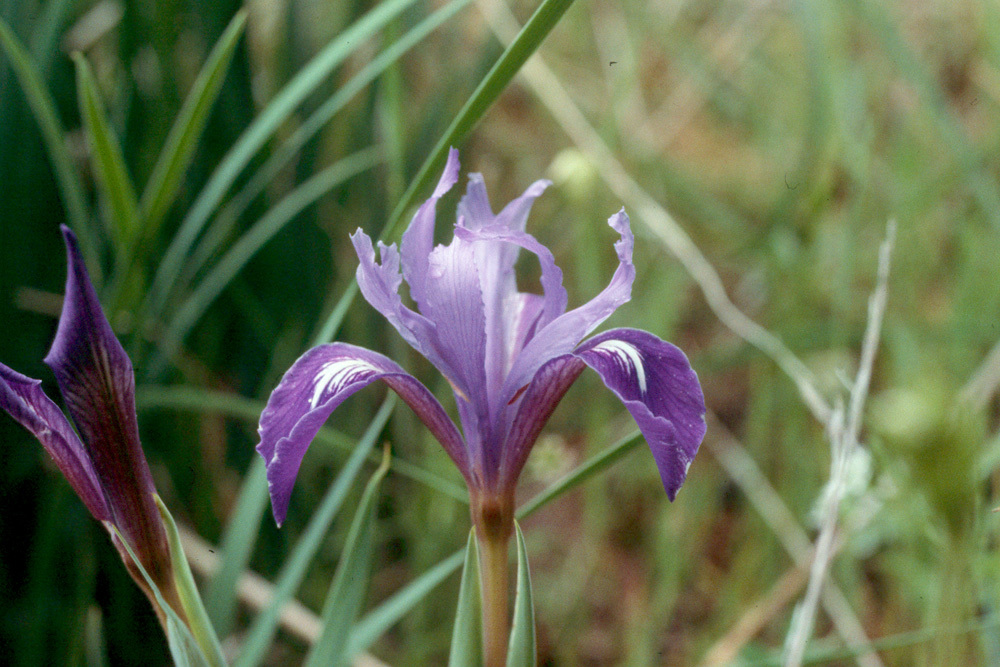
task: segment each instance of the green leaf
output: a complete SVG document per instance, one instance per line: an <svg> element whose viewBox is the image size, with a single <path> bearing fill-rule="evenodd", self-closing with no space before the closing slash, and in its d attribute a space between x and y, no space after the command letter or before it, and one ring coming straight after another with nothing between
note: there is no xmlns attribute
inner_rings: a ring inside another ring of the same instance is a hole
<svg viewBox="0 0 1000 667"><path fill-rule="evenodd" d="M173 284L204 226L243 169L292 113L294 109L324 81L326 77L371 35L417 0L387 0L376 7L335 38L301 70L277 95L243 133L224 157L195 201L164 255L153 281L145 310L151 313L159 313L168 299Z"/></svg>
<svg viewBox="0 0 1000 667"><path fill-rule="evenodd" d="M185 172L192 160L198 141L204 130L208 117L221 89L246 22L246 10L240 10L234 17L218 41L198 75L168 135L145 189L140 203L144 224L143 235L145 239L153 238L159 226L174 200Z"/></svg>
<svg viewBox="0 0 1000 667"><path fill-rule="evenodd" d="M393 211L387 224L380 235L380 240L388 240L393 237L396 228L419 194L425 192L439 173L444 164L449 148L460 143L485 114L524 63L540 46L545 37L550 33L574 0L545 0L538 8L480 83L460 111L423 164ZM353 284L344 293L321 328L321 343L329 342L338 330L347 309L358 292Z"/></svg>
<svg viewBox="0 0 1000 667"><path fill-rule="evenodd" d="M466 6L472 0L453 0L423 20L392 44L354 75L304 121L288 139L284 141L254 174L244 187L233 197L212 223L185 267L185 274L189 275L199 270L204 263L217 249L232 227L254 199L277 177L283 167L321 130L326 127L332 117L362 90L381 75L407 52Z"/></svg>
<svg viewBox="0 0 1000 667"><path fill-rule="evenodd" d="M463 551L457 551L434 566L363 617L352 630L349 646L349 655L354 656L367 649L392 626L401 619L436 587L462 565L464 556Z"/></svg>
<svg viewBox="0 0 1000 667"><path fill-rule="evenodd" d="M207 663L212 667L224 667L226 663L218 638L203 605L181 543L181 539L174 519L158 495L153 496L161 516L168 539L173 573L178 593L188 621L188 625Z"/></svg>
<svg viewBox="0 0 1000 667"><path fill-rule="evenodd" d="M482 663L482 630L480 600L480 591L477 542L475 538L474 531L470 531L466 552L448 663L450 667L476 667Z"/></svg>
<svg viewBox="0 0 1000 667"><path fill-rule="evenodd" d="M321 617L323 630L306 659L305 667L323 667L344 664L349 631L361 608L370 574L372 556L374 549L374 531L376 502L380 485L388 470L390 459L388 446L386 446L381 464L367 485L348 534L342 554L325 602Z"/></svg>
<svg viewBox="0 0 1000 667"><path fill-rule="evenodd" d="M130 546L116 526L109 522L102 522L108 531L114 534L123 546L154 596L157 605L166 619L166 633L169 647L174 664L178 667L212 667L201 651L199 645L186 625L163 597L160 591Z"/></svg>
<svg viewBox="0 0 1000 667"><path fill-rule="evenodd" d="M323 541L347 494L373 447L395 404L394 397L390 395L377 413L352 454L325 495L302 536L283 566L275 585L274 596L268 607L263 610L249 629L243 650L236 663L236 667L249 667L258 665L263 659L276 631L281 608L292 597L304 578L308 566Z"/></svg>
<svg viewBox="0 0 1000 667"><path fill-rule="evenodd" d="M109 123L90 67L82 54L74 53L73 58L76 65L78 94L81 113L89 141L93 165L99 190L109 206L113 233L119 258L124 259L126 251L131 247L139 228L138 205L134 188L127 171L121 147Z"/></svg>
<svg viewBox="0 0 1000 667"><path fill-rule="evenodd" d="M507 667L535 667L537 658L533 601L527 557L523 534L518 523L515 521L517 556L517 575L516 594L511 634L507 659Z"/></svg>
<svg viewBox="0 0 1000 667"><path fill-rule="evenodd" d="M86 263L91 270L95 282L100 282L100 266L98 248L92 231L83 188L76 172L67 146L65 134L56 112L55 104L26 50L4 21L0 18L0 44L13 68L40 130L67 213L69 224L79 239Z"/></svg>
<svg viewBox="0 0 1000 667"><path fill-rule="evenodd" d="M230 247L173 317L161 343L161 354L166 358L170 357L211 304L235 276L266 243L305 208L314 203L333 188L359 173L376 165L382 158L378 148L369 148L357 152L339 161L310 178L290 193L272 208Z"/></svg>

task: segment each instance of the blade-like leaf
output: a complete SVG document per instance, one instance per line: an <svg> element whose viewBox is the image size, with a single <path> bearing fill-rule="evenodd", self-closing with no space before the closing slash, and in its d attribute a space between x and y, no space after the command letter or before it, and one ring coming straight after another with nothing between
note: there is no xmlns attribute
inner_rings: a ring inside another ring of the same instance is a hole
<svg viewBox="0 0 1000 667"><path fill-rule="evenodd" d="M109 123L90 66L82 54L74 53L73 58L76 65L78 94L81 113L88 138L98 186L110 209L113 236L116 242L116 251L123 260L123 252L130 248L139 227L138 205L134 188L127 171L120 144Z"/></svg>
<svg viewBox="0 0 1000 667"><path fill-rule="evenodd" d="M41 132L45 147L52 165L63 202L66 208L70 226L77 235L87 265L95 272L100 266L98 248L91 227L82 187L68 149L64 131L56 113L55 104L26 50L4 21L0 18L0 43L16 75ZM94 275L94 280L100 283L100 275Z"/></svg>
<svg viewBox="0 0 1000 667"><path fill-rule="evenodd" d="M354 656L366 650L379 638L449 576L462 565L465 551L461 549L446 558L420 576L363 617L352 630L349 646L349 655Z"/></svg>
<svg viewBox="0 0 1000 667"><path fill-rule="evenodd" d="M219 94L246 22L246 10L240 10L234 17L214 47L193 85L171 128L145 189L140 203L144 224L143 234L146 239L153 238L162 220L176 196L182 178L193 157L197 143L204 129L211 109Z"/></svg>
<svg viewBox="0 0 1000 667"><path fill-rule="evenodd" d="M325 495L301 538L286 561L279 575L271 604L256 618L249 631L243 650L236 663L236 667L250 667L260 664L276 631L281 608L294 594L301 583L307 568L326 535L333 520L386 422L395 404L394 395L390 395L377 413L352 454Z"/></svg>
<svg viewBox="0 0 1000 667"><path fill-rule="evenodd" d="M449 147L458 145L485 114L523 64L539 47L544 39L555 26L574 0L545 0L538 8L480 83L450 125L422 166L392 213L379 238L386 241L393 236L396 228L419 194L427 190L444 164ZM319 343L329 342L336 333L345 314L358 291L352 285L342 296L321 328L322 339Z"/></svg>
<svg viewBox="0 0 1000 667"><path fill-rule="evenodd" d="M118 528L109 522L103 522L108 531L114 534L126 550L133 563L141 574L154 596L156 603L166 620L166 631L169 647L174 664L178 667L211 667L207 659L201 652L199 645L183 621L166 601L158 588Z"/></svg>
<svg viewBox="0 0 1000 667"><path fill-rule="evenodd" d="M474 531L470 531L465 557L449 657L449 667L476 667L482 663L482 629L480 604L479 561L477 544Z"/></svg>
<svg viewBox="0 0 1000 667"><path fill-rule="evenodd" d="M154 278L145 308L147 312L155 314L161 311L169 295L173 282L180 273L183 264L202 229L238 176L254 156L288 118L294 109L324 81L326 77L371 35L417 0L388 0L381 3L334 39L297 74L277 95L243 133L224 157L197 198L167 250Z"/></svg>
<svg viewBox="0 0 1000 667"><path fill-rule="evenodd" d="M315 202L333 188L359 173L376 165L382 158L378 148L368 148L342 159L309 179L289 194L270 210L227 251L174 316L162 340L161 350L164 357L169 359L197 321L233 278L268 241L305 208Z"/></svg>
<svg viewBox="0 0 1000 667"><path fill-rule="evenodd" d="M185 611L190 629L207 663L212 667L225 667L225 659L217 636L203 605L181 543L181 539L173 517L157 494L154 497L168 537L173 572L180 599Z"/></svg>
<svg viewBox="0 0 1000 667"><path fill-rule="evenodd" d="M522 532L518 523L515 521L517 555L517 575L516 594L511 634L507 659L507 667L535 667L537 658L533 601L526 549Z"/></svg>
<svg viewBox="0 0 1000 667"><path fill-rule="evenodd" d="M369 579L374 542L375 510L379 487L389 468L389 450L386 446L381 464L367 485L348 534L342 554L325 602L321 617L323 630L306 659L305 667L324 667L344 664L349 631L360 610Z"/></svg>
<svg viewBox="0 0 1000 667"><path fill-rule="evenodd" d="M196 272L218 248L240 216L269 183L273 182L282 169L351 99L382 74L390 66L437 28L450 19L472 0L452 0L450 2L423 20L401 37L395 40L381 53L353 76L305 120L299 128L270 156L241 190L229 202L212 223L192 255L185 269L185 274Z"/></svg>

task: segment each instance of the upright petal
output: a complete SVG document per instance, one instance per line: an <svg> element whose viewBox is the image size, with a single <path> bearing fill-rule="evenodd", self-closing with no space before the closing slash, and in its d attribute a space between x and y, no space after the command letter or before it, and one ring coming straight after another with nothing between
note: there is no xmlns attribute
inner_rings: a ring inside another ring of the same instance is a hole
<svg viewBox="0 0 1000 667"><path fill-rule="evenodd" d="M620 239L614 244L620 263L608 286L598 295L584 305L563 314L542 327L527 343L514 362L505 382L501 396L508 401L525 386L540 366L550 359L572 351L582 338L592 331L621 305L629 300L636 271L632 263L633 239L628 217L623 209L609 219L608 224L620 234Z"/></svg>
<svg viewBox="0 0 1000 667"><path fill-rule="evenodd" d="M421 205L401 239L402 271L409 286L411 296L418 305L422 305L428 269L428 259L432 250L436 213L436 206L439 199L450 190L457 180L460 166L458 150L450 148L446 165L438 184L430 198Z"/></svg>
<svg viewBox="0 0 1000 667"><path fill-rule="evenodd" d="M333 411L352 394L375 381L382 380L406 402L443 446L462 472L468 478L469 465L464 443L454 424L431 392L394 362L384 356L366 349L343 343L332 343L311 349L298 359L286 373L270 397L260 419L259 433L261 438L257 450L265 461L274 517L279 526L284 520L295 479L305 453L316 434Z"/></svg>
<svg viewBox="0 0 1000 667"><path fill-rule="evenodd" d="M704 398L696 375L683 352L676 347L647 332L633 329L616 329L601 334L585 342L574 354L597 372L604 382L622 401L635 420L653 453L667 494L673 500L684 479L706 431Z"/></svg>
<svg viewBox="0 0 1000 667"><path fill-rule="evenodd" d="M111 513L86 449L62 412L41 390L41 381L26 377L0 363L0 406L38 439L92 515L99 521L111 520Z"/></svg>
<svg viewBox="0 0 1000 667"><path fill-rule="evenodd" d="M140 445L134 401L134 377L131 363L106 319L89 278L73 234L65 225L62 229L67 250L68 270L65 299L55 339L45 360L55 374L69 412L88 450L94 470L106 497L114 523L125 536L156 582L168 581L170 577L169 551L161 518L153 498L155 490L149 468Z"/></svg>

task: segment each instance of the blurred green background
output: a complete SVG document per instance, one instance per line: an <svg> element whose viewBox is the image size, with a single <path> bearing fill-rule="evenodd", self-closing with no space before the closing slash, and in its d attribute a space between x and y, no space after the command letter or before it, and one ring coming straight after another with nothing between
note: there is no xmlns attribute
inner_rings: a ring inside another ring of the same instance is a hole
<svg viewBox="0 0 1000 667"><path fill-rule="evenodd" d="M887 219L898 221L887 310L862 436L865 446L852 468L831 576L851 619L874 641L883 665L1000 664L997 533L996 363L986 359L1000 335L1000 7L994 1L595 1L574 3L538 52L571 101L517 77L461 144L463 171L483 172L495 210L540 176L557 182L536 205L528 229L555 252L574 305L599 292L615 268L607 217L625 203L637 232L635 293L608 323L647 329L683 347L703 382L710 413L708 438L676 503L667 502L645 446L524 522L536 592L540 665L775 664L806 577L785 545L815 532L815 506L829 474L830 450L824 432L777 364L722 325L691 278L649 227L651 216L612 190L616 174L625 173L674 217L718 271L733 303L784 341L814 374L828 399L843 394L855 372ZM37 116L7 47L0 59L0 361L56 389L42 360L54 332L66 267L57 225L81 224L93 231L91 272L137 370L141 433L158 488L177 519L214 545L221 542L254 456L256 416L281 374L318 337L357 266L347 235L359 227L380 234L421 165L500 53L504 6L523 24L537 2L411 2L382 29L351 44L343 63L316 81L211 200L204 189L245 142L247 128L327 44L379 3L306 0L233 2L3 1L0 13L51 98L78 198L68 206ZM0 419L0 650L5 665L167 664L157 621L103 534L30 436L6 416ZM410 412L396 410L382 436L400 459L433 474L438 486L390 472L379 507L377 548L367 607L372 607L465 543L468 508L447 493L461 478ZM377 409L385 391L373 387L352 399L330 422L343 437L309 451L282 531L262 509L243 530L256 538L249 567L272 582L334 473ZM594 375L586 373L565 399L536 448L522 482L524 499L633 429L628 415ZM143 197L169 133L210 53L242 5L248 18L172 194L158 210ZM452 576L374 645L370 652L392 665L441 664L446 656L458 581ZM336 338L386 352L448 399L448 388L360 298L348 311ZM139 202L131 208L138 233L120 225L130 206L113 200L80 104L80 90L96 91ZM440 7L456 13L324 117L325 104ZM319 610L350 521L336 520L297 598ZM839 635L829 613L821 610L809 655L820 664L852 664L865 650ZM304 652L303 639L281 633L265 664L294 664ZM191 248L171 254L182 228L202 211L208 227ZM238 647L255 612L243 605L227 629L227 646ZM85 56L94 86L80 88L71 52ZM454 193L439 206L440 230L453 219ZM536 265L525 262L522 286L533 289ZM606 160L590 161L595 137Z"/></svg>

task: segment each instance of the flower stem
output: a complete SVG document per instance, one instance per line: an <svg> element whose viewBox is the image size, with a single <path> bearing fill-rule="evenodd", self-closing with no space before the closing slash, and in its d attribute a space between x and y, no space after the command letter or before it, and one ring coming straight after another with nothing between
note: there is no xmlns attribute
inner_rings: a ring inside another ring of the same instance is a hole
<svg viewBox="0 0 1000 667"><path fill-rule="evenodd" d="M484 667L501 667L505 666L509 630L508 609L508 539L483 539L477 531L477 539L479 543L483 632L483 647Z"/></svg>
<svg viewBox="0 0 1000 667"><path fill-rule="evenodd" d="M508 544L513 531L513 504L510 500L498 502L494 499L473 498L473 519L479 554L483 642L483 667L505 667L509 634L508 599Z"/></svg>

